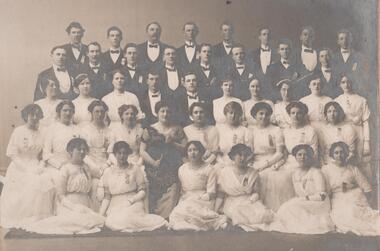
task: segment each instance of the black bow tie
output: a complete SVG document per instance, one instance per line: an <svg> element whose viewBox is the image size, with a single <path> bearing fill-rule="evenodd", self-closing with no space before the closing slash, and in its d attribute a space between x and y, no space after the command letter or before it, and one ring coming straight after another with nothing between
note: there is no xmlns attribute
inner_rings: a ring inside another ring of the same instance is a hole
<svg viewBox="0 0 380 251"><path fill-rule="evenodd" d="M119 54L120 52L120 50L110 50L110 53L113 54Z"/></svg>
<svg viewBox="0 0 380 251"><path fill-rule="evenodd" d="M174 68L170 68L166 67L166 70L171 72L175 72L177 70Z"/></svg>
<svg viewBox="0 0 380 251"><path fill-rule="evenodd" d="M269 47L268 49L265 49L261 47L261 51L265 52L269 52L270 51Z"/></svg>
<svg viewBox="0 0 380 251"><path fill-rule="evenodd" d="M236 69L240 70L238 69L244 69L246 67L243 65L241 66L236 66Z"/></svg>
<svg viewBox="0 0 380 251"><path fill-rule="evenodd" d="M324 72L329 73L331 73L331 69L324 69Z"/></svg>
<svg viewBox="0 0 380 251"><path fill-rule="evenodd" d="M99 70L101 68L98 66L92 66L91 69L94 70Z"/></svg>
<svg viewBox="0 0 380 251"><path fill-rule="evenodd" d="M285 65L289 65L289 62L287 61L283 61L282 64Z"/></svg>
<svg viewBox="0 0 380 251"><path fill-rule="evenodd" d="M210 69L210 67L205 67L201 66L202 70L205 71L209 71Z"/></svg>
<svg viewBox="0 0 380 251"><path fill-rule="evenodd" d="M199 97L197 95L193 96L189 95L187 95L189 99L197 99Z"/></svg>
<svg viewBox="0 0 380 251"><path fill-rule="evenodd" d="M232 45L225 45L225 48L232 48Z"/></svg>
<svg viewBox="0 0 380 251"><path fill-rule="evenodd" d="M351 51L347 50L344 50L340 52L343 54L347 54Z"/></svg>
<svg viewBox="0 0 380 251"><path fill-rule="evenodd" d="M159 97L159 94L152 94L151 97L154 98Z"/></svg>
<svg viewBox="0 0 380 251"><path fill-rule="evenodd" d="M126 68L130 71L136 71L136 68L132 68L128 67Z"/></svg>
<svg viewBox="0 0 380 251"><path fill-rule="evenodd" d="M78 50L80 50L81 46L81 45L72 44L72 46L71 44L72 48L74 48Z"/></svg>
<svg viewBox="0 0 380 251"><path fill-rule="evenodd" d="M149 48L158 48L158 44L149 44Z"/></svg>
<svg viewBox="0 0 380 251"><path fill-rule="evenodd" d="M314 52L313 49L308 49L306 47L303 51L307 53L313 53Z"/></svg>
<svg viewBox="0 0 380 251"><path fill-rule="evenodd" d="M195 46L195 44L189 45L190 44L185 44L185 47L188 48L194 48Z"/></svg>
<svg viewBox="0 0 380 251"><path fill-rule="evenodd" d="M64 68L57 68L57 71L60 72L66 72L66 69Z"/></svg>

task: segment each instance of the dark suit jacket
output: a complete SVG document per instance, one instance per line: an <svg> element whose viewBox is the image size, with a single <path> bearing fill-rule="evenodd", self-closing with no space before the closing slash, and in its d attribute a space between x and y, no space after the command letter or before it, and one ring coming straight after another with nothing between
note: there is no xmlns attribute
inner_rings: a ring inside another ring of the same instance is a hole
<svg viewBox="0 0 380 251"><path fill-rule="evenodd" d="M300 48L296 48L293 52L293 59L295 66L296 64L297 72L301 75L299 76L304 76L309 74L312 73L312 72L307 69L306 68L302 61L302 58L301 53L302 47L298 47ZM318 67L318 55L319 51L314 48L312 49L316 50L317 56L317 65L315 69ZM313 73L315 71L314 69Z"/></svg>
<svg viewBox="0 0 380 251"><path fill-rule="evenodd" d="M92 70L88 62L79 68L79 70L78 74L83 73L88 74L90 80L92 84L92 93L91 93L94 98L100 99L113 90L113 87L111 79L103 65L100 62L100 67L98 71L98 73L95 73L93 69Z"/></svg>
<svg viewBox="0 0 380 251"><path fill-rule="evenodd" d="M121 64L123 56L123 51L122 49L116 62L114 63L110 55L110 50L105 51L107 52L102 53L100 57L100 61L104 68L104 69L106 72L108 74L114 70L120 68L121 68L122 65Z"/></svg>
<svg viewBox="0 0 380 251"><path fill-rule="evenodd" d="M148 89L146 89L142 94L139 99L140 105L142 111L145 115L145 117L142 122L142 126L145 128L157 122L157 117L153 115L153 112L151 108ZM170 98L165 91L161 90L161 101L171 102L174 100Z"/></svg>
<svg viewBox="0 0 380 251"><path fill-rule="evenodd" d="M88 62L87 52L88 48L87 45L82 44L80 51L80 53L78 59L76 59L73 53L71 44L69 43L70 44L65 44L61 46L64 47L66 51L67 59L67 64L72 68L77 70L82 65Z"/></svg>
<svg viewBox="0 0 380 251"><path fill-rule="evenodd" d="M222 42L218 44L217 44L212 47L212 56L214 59L215 64L220 70L221 71L225 71L228 67L228 66L232 61L231 55L232 53L232 49L229 54L227 54L223 44L223 42Z"/></svg>
<svg viewBox="0 0 380 251"><path fill-rule="evenodd" d="M361 65L361 61L359 53L353 50L352 49L350 55L348 58L347 62L344 62L344 60L340 50L338 50L333 56L333 61L337 70L338 74L345 73L350 73L355 71L356 72L360 70ZM353 66L357 65L356 66L356 67Z"/></svg>
<svg viewBox="0 0 380 251"><path fill-rule="evenodd" d="M45 97L45 95L44 91L42 87L42 82L47 79L55 80L58 84L59 82L55 74L53 67L51 67L39 73L34 93L34 97L33 100L36 101ZM59 92L58 97L60 99L67 99L72 100L78 96L79 95L74 92L73 85L75 73L75 70L74 70L67 66L67 70L69 74L71 82L71 86L69 91L66 93Z"/></svg>
<svg viewBox="0 0 380 251"><path fill-rule="evenodd" d="M201 95L209 96L211 101L212 100L219 97L223 94L222 92L219 84L222 77L216 66L211 64L210 69L210 73L208 77L207 76L202 69L202 68L199 63L199 62L194 65L193 65L191 69L196 73L198 82L199 92L203 94Z"/></svg>
<svg viewBox="0 0 380 251"><path fill-rule="evenodd" d="M135 94L135 95L139 97L140 96L148 89L148 87L146 83L146 75L144 71L143 71L141 67L136 67L135 73L133 77L133 79L129 71L127 66L122 66L121 70L125 73L125 78L126 90L131 92Z"/></svg>
<svg viewBox="0 0 380 251"><path fill-rule="evenodd" d="M182 47L177 48L176 53L176 57L178 64L182 69L186 70L193 66L198 61L196 58L197 52L199 49L199 45L195 45L195 51L193 59L190 62L188 59L186 53L185 45L180 46Z"/></svg>
<svg viewBox="0 0 380 251"><path fill-rule="evenodd" d="M338 81L339 81L339 76L337 70L336 71L335 67L331 66L331 74L330 81L327 81L322 72L321 66L318 65L315 70L315 74L317 74L320 76L323 83L323 88L322 90L324 94L334 99L342 93L341 89L340 89Z"/></svg>
<svg viewBox="0 0 380 251"><path fill-rule="evenodd" d="M156 65L162 64L163 60L164 51L168 46L167 44L160 42L159 43L159 55L155 61L151 61L149 57L148 56L147 45L148 47L148 43L146 40L146 42L139 44L137 47L139 55L139 65L145 70L146 70L153 66L158 66Z"/></svg>
<svg viewBox="0 0 380 251"><path fill-rule="evenodd" d="M261 63L260 57L261 53L261 48L258 48L256 49L250 53L248 53L248 60L252 62L252 64L255 69L256 76L259 73L265 75L268 73L266 71L266 74L263 73ZM271 57L270 64L272 64L278 61L279 57L275 49L271 48Z"/></svg>
<svg viewBox="0 0 380 251"><path fill-rule="evenodd" d="M239 72L236 67L235 63L232 64L230 64L227 71L228 71L228 75L231 77L234 82L235 86L234 91L234 96L244 101L250 98L249 85L249 80L254 77L255 74L252 65L245 63L245 67L244 70L240 76Z"/></svg>
<svg viewBox="0 0 380 251"><path fill-rule="evenodd" d="M177 66L177 68L176 66L179 81L179 85L177 89L173 90L169 88L168 84L168 80L167 71L164 65L158 65L156 67L159 72L160 79L160 83L167 94L171 96L175 96L179 90L182 85L181 80L183 77L183 72L181 68Z"/></svg>
<svg viewBox="0 0 380 251"><path fill-rule="evenodd" d="M187 92L185 88L183 87L182 86L179 92L177 92L175 99L175 103L177 107L177 112L180 117L179 116L180 121L180 125L184 127L192 123L189 112L188 101ZM205 103L207 108L206 113L207 118L208 116L208 123L210 124L214 124L215 122L212 112L213 111L212 106L212 101L211 101L209 96L207 96L200 92L198 92L199 103L200 102Z"/></svg>

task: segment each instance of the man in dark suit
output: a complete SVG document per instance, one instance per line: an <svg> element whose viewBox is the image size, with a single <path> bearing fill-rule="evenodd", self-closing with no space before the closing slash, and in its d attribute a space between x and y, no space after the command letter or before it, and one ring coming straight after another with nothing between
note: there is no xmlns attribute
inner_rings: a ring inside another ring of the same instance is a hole
<svg viewBox="0 0 380 251"><path fill-rule="evenodd" d="M63 45L66 51L67 63L71 68L75 69L79 69L79 67L87 61L87 46L82 43L82 40L85 30L81 25L79 22L71 22L67 28L66 27L66 31L69 37L70 41L68 44Z"/></svg>
<svg viewBox="0 0 380 251"><path fill-rule="evenodd" d="M137 44L133 43L128 43L124 49L124 63L121 69L125 74L125 78L126 90L130 91L138 96L142 94L148 88L146 84L145 75L146 75L140 65L138 65L138 60L139 56L137 48Z"/></svg>
<svg viewBox="0 0 380 251"><path fill-rule="evenodd" d="M155 105L160 101L165 101L169 102L172 101L167 94L167 93L162 87L160 80L159 74L156 68L150 68L147 72L146 81L148 88L143 92L139 98L140 100L140 104L142 112L146 115L142 122L142 125L144 128L156 122L157 122L157 115L155 111Z"/></svg>
<svg viewBox="0 0 380 251"><path fill-rule="evenodd" d="M110 45L110 49L103 53L102 52L101 58L101 62L103 66L107 73L109 73L114 70L119 68L122 66L121 64L123 56L123 51L120 46L122 39L122 33L121 29L115 26L111 26L107 31L107 37L109 41Z"/></svg>
<svg viewBox="0 0 380 251"><path fill-rule="evenodd" d="M254 76L254 71L252 65L246 61L246 55L244 46L240 44L235 44L231 50L232 55L233 63L230 64L228 68L227 73L235 84L235 97L236 97L244 101L250 98L250 94L248 86L250 81Z"/></svg>
<svg viewBox="0 0 380 251"><path fill-rule="evenodd" d="M88 54L87 52L88 61L79 68L79 73L83 73L87 74L92 84L91 93L92 97L100 99L104 96L112 91L113 87L111 83L111 80L104 67L100 60L101 52L101 47L99 43L95 42L91 42L88 46Z"/></svg>
<svg viewBox="0 0 380 251"><path fill-rule="evenodd" d="M310 75L312 74L317 66L318 62L318 52L313 46L313 42L315 38L315 32L312 26L306 26L302 28L300 37L301 47L294 50L293 54L294 58L294 62L297 67L297 69L301 76Z"/></svg>
<svg viewBox="0 0 380 251"><path fill-rule="evenodd" d="M45 97L44 91L42 87L43 86L42 82L46 79L50 79L58 83L59 91L57 98L62 99L66 99L73 100L78 95L74 91L73 86L75 70L68 66L66 62L66 50L61 46L55 46L51 51L51 57L53 62L53 66L41 72L38 77L34 93L34 102Z"/></svg>
<svg viewBox="0 0 380 251"><path fill-rule="evenodd" d="M196 38L199 32L198 26L194 23L192 22L188 22L184 24L183 29L185 44L178 48L176 52L177 56L177 61L181 67L181 68L185 70L189 70L189 66L191 66L195 64L197 59L197 52L199 48L199 46L196 42Z"/></svg>
<svg viewBox="0 0 380 251"><path fill-rule="evenodd" d="M197 77L195 72L186 72L184 76L184 85L181 89L177 94L175 100L178 107L178 113L181 117L180 118L180 123L183 127L188 125L192 122L190 118L189 109L193 103L198 102L205 103L209 119L209 124L214 123L212 112L212 104L209 96L204 95L201 91L200 93L198 87Z"/></svg>
<svg viewBox="0 0 380 251"><path fill-rule="evenodd" d="M225 22L221 24L221 30L222 42L213 46L212 51L213 56L215 59L216 65L222 70L226 69L227 65L231 62L231 50L234 43L233 34L234 34L234 30L232 24Z"/></svg>
<svg viewBox="0 0 380 251"><path fill-rule="evenodd" d="M299 74L297 71L296 65L291 61L291 41L288 39L281 39L278 43L278 48L277 50L280 57L279 61L269 66L268 71L269 83L271 83L267 86L269 90L269 96L265 97L274 101L280 98L279 94L275 87L278 82L283 79L295 80L292 82L297 84L297 88L291 88L297 92L293 95L297 100L304 96L308 93L308 87L301 81L297 82L296 79L299 79Z"/></svg>
<svg viewBox="0 0 380 251"><path fill-rule="evenodd" d="M162 63L164 51L167 46L166 44L161 42L160 38L162 30L160 24L157 22L152 22L147 25L146 30L148 37L147 41L138 45L139 57L140 61L139 63L145 71L151 67L156 66Z"/></svg>

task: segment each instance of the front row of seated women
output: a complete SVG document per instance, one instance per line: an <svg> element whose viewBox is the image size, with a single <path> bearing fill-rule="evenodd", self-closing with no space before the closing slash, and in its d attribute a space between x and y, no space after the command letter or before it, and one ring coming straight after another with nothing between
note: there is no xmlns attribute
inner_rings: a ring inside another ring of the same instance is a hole
<svg viewBox="0 0 380 251"><path fill-rule="evenodd" d="M335 139L340 143L332 142L329 137L322 141L328 149L329 161L323 162L322 169L317 168L318 158L318 133L306 123L307 106L299 102L292 102L286 107L291 126L282 130L269 123L273 110L269 104L260 101L252 107L251 114L256 123L248 128L240 126L239 121L242 115L241 105L233 101L227 104L223 111L227 121L214 127L205 123L204 109L201 103L196 103L189 109L195 123L183 129L171 123L171 108L163 102L156 104L158 122L143 130L136 122L137 110L133 105L124 105L119 108L120 122L107 127L105 123L107 107L102 101L94 100L88 107L93 120L81 128L72 123L75 108L70 101L62 101L56 108L58 121L45 131L39 129L38 124L43 115L41 108L37 104L27 106L21 113L26 124L15 129L6 152L12 161L7 172L1 200L1 225L6 228L16 227L39 233L62 234L89 233L98 231L104 226L112 230L133 232L154 230L165 226L175 230L185 229L198 230L225 229L230 223L247 231L261 230L311 234L333 231L346 232L350 231L360 235L380 235L380 212L371 209L367 201L371 188L366 178L351 160L356 148L344 136L345 132L335 118L341 110L336 102L328 103L323 111L333 127L338 124L337 130L341 135ZM286 158L286 153L293 155Z"/></svg>

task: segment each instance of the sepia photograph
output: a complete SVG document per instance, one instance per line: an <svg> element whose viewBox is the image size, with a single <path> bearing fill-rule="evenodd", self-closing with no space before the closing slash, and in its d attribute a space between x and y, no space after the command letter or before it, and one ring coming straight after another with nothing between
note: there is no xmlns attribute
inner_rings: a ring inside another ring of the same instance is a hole
<svg viewBox="0 0 380 251"><path fill-rule="evenodd" d="M0 0L0 103L0 251L115 251L119 250L190 251L242 251L255 250L280 251L380 251L379 134L379 5L377 0L69 0Z"/></svg>

